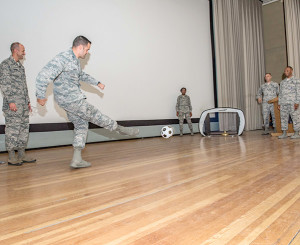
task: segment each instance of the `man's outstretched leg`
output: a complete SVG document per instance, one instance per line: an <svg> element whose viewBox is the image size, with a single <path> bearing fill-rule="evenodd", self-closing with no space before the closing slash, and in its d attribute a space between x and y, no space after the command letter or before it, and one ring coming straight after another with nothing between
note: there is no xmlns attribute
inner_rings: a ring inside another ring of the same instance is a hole
<svg viewBox="0 0 300 245"><path fill-rule="evenodd" d="M122 135L135 136L139 134L139 129L130 127L124 127L120 125L118 125L116 129L114 130L118 133Z"/></svg>
<svg viewBox="0 0 300 245"><path fill-rule="evenodd" d="M120 134L131 136L135 136L139 134L139 130L137 128L125 127L118 125L116 121L105 115L98 109L96 108L85 100L80 100L80 101L65 105L62 106L67 112L72 114L88 122L90 122L104 128L109 130L110 131L115 131L119 133Z"/></svg>

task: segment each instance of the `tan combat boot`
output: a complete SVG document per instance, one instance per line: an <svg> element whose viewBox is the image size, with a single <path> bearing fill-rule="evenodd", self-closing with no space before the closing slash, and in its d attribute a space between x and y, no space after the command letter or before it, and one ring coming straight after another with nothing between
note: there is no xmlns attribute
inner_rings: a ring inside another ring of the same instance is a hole
<svg viewBox="0 0 300 245"><path fill-rule="evenodd" d="M17 158L16 159L15 151L13 150L9 151L8 152L9 155L8 160L8 165L19 166L21 166L23 164L21 160Z"/></svg>
<svg viewBox="0 0 300 245"><path fill-rule="evenodd" d="M81 150L83 149L78 148L74 148L73 158L71 162L70 167L75 169L82 168L90 167L91 165L91 163L84 161L81 156Z"/></svg>
<svg viewBox="0 0 300 245"><path fill-rule="evenodd" d="M18 149L18 159L23 163L31 163L36 162L36 159L31 157L28 157L25 152L25 150L23 147L22 149Z"/></svg>

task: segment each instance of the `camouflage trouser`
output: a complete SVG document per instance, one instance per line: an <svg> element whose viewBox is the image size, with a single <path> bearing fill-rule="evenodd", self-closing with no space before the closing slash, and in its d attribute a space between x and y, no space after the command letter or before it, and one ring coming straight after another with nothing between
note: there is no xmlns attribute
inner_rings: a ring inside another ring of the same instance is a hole
<svg viewBox="0 0 300 245"><path fill-rule="evenodd" d="M66 110L68 118L74 125L74 134L73 147L83 149L85 146L88 130L88 123L90 122L111 131L115 130L117 127L117 122L113 120L107 116L101 113L101 111L90 104L84 99L71 103L73 104L69 104L59 105Z"/></svg>
<svg viewBox="0 0 300 245"><path fill-rule="evenodd" d="M24 148L26 148L28 142L29 132L29 112L28 105L27 105L16 103L17 109L15 112L10 110L9 109L4 111L5 121L5 138L6 150L9 151L16 150Z"/></svg>
<svg viewBox="0 0 300 245"><path fill-rule="evenodd" d="M280 109L281 125L281 129L284 130L288 130L288 125L289 115L291 116L293 123L293 127L295 131L299 131L300 129L300 109L295 110L293 104L282 104L284 105L280 105Z"/></svg>
<svg viewBox="0 0 300 245"><path fill-rule="evenodd" d="M274 104L263 103L262 106L262 111L263 115L264 125L265 128L269 128L269 120L270 114L271 112L273 127L275 128L276 126L274 110Z"/></svg>
<svg viewBox="0 0 300 245"><path fill-rule="evenodd" d="M179 117L178 115L180 130L181 134L183 131L183 126L184 118L186 118L190 131L193 132L193 128L191 119L190 114L190 112L186 113L182 112L179 112Z"/></svg>

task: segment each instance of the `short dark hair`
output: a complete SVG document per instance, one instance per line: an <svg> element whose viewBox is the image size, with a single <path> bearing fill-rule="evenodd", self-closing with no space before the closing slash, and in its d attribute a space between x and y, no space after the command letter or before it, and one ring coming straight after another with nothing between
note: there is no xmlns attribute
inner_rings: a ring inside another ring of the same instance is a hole
<svg viewBox="0 0 300 245"><path fill-rule="evenodd" d="M270 75L272 76L272 74L270 73L265 73L265 76L269 74Z"/></svg>
<svg viewBox="0 0 300 245"><path fill-rule="evenodd" d="M13 43L12 43L10 47L11 52L12 54L14 50L19 48L20 43L19 42L15 42Z"/></svg>
<svg viewBox="0 0 300 245"><path fill-rule="evenodd" d="M182 87L180 90L181 93L183 89L187 90L186 89L185 87Z"/></svg>
<svg viewBox="0 0 300 245"><path fill-rule="evenodd" d="M287 68L291 68L289 69L293 70L293 67L289 66L285 67Z"/></svg>
<svg viewBox="0 0 300 245"><path fill-rule="evenodd" d="M78 36L74 39L73 43L73 47L76 47L80 45L86 46L87 45L90 43L91 45L91 41L86 38L87 37L82 36Z"/></svg>

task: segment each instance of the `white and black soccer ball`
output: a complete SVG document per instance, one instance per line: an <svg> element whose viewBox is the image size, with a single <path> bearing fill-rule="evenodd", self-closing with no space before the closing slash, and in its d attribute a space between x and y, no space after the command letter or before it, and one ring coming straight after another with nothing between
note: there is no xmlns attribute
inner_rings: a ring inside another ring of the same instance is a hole
<svg viewBox="0 0 300 245"><path fill-rule="evenodd" d="M170 126L164 126L161 130L161 136L164 138L171 138L169 137L173 136L174 132L173 128Z"/></svg>

